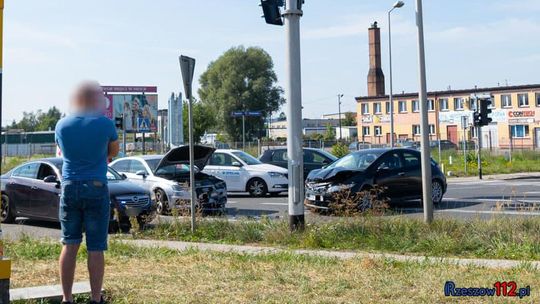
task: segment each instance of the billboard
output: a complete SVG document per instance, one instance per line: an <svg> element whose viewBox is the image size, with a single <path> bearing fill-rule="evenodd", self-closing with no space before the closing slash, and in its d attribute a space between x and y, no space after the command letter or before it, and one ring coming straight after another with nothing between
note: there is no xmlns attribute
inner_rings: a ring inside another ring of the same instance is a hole
<svg viewBox="0 0 540 304"><path fill-rule="evenodd" d="M158 95L154 94L114 94L112 95L106 95L107 101L107 106L106 115L111 119L124 116L124 128L126 132L137 132L142 133L153 132L157 132Z"/></svg>

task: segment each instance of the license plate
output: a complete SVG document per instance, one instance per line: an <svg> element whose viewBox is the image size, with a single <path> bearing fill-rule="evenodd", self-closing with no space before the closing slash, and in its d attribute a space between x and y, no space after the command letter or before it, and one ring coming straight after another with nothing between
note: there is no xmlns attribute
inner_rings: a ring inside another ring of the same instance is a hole
<svg viewBox="0 0 540 304"><path fill-rule="evenodd" d="M309 195L308 198L308 200L313 201L322 201L320 202L324 201L324 199L322 195Z"/></svg>

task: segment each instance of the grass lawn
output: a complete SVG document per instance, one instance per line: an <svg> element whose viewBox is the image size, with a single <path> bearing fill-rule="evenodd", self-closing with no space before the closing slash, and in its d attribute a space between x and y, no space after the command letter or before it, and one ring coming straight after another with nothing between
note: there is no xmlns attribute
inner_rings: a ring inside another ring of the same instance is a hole
<svg viewBox="0 0 540 304"><path fill-rule="evenodd" d="M499 270L439 264L409 262L405 263L387 260L361 259L342 260L286 254L248 255L229 253L213 253L194 251L179 252L165 249L146 249L112 242L106 256L106 270L105 289L111 303L414 303L454 303L459 299L445 297L443 291L444 282L452 279L458 287L492 287L496 281L516 281L519 287L531 286L531 297L522 298L523 303L538 303L540 299L540 270L531 269L525 265L511 270ZM56 260L60 249L59 243L23 239L19 241L6 243L8 254L13 260L12 287L33 286L44 284L59 284ZM471 297L466 303L506 303L515 299ZM79 255L77 280L87 280L84 251Z"/></svg>
<svg viewBox="0 0 540 304"><path fill-rule="evenodd" d="M483 174L487 175L494 174L503 174L529 172L540 172L540 151L515 150L512 154L512 160L510 161L509 155L491 153L487 150L482 152L482 166ZM445 173L451 171L453 176L476 176L478 170L477 155L475 151L470 151L464 156L463 151L443 151L441 154L441 162L444 166ZM432 150L432 159L439 161L438 151ZM464 159L467 158L467 174L465 174L465 168ZM450 157L452 160L452 164L450 164Z"/></svg>
<svg viewBox="0 0 540 304"><path fill-rule="evenodd" d="M481 219L464 220L448 219L437 219L430 226L417 219L402 217L386 217L367 216L353 218L339 219L323 222L310 222L303 233L290 233L287 222L271 220L230 222L225 220L210 220L200 219L195 234L191 233L189 221L181 219L166 223L160 223L153 228L138 233L134 237L143 238L238 244L253 244L275 246L290 248L323 249L374 251L421 255L452 257L471 257L501 259L540 260L540 217L495 217L489 220Z"/></svg>

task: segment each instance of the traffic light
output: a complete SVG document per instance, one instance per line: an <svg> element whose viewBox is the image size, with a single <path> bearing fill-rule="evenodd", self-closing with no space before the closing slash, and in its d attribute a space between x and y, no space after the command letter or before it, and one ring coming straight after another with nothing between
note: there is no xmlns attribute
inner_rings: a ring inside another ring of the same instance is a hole
<svg viewBox="0 0 540 304"><path fill-rule="evenodd" d="M123 130L123 118L121 117L115 117L115 125L117 129L119 129Z"/></svg>
<svg viewBox="0 0 540 304"><path fill-rule="evenodd" d="M477 111L476 110L473 114L473 118L474 126L480 126L481 124L481 116L479 112Z"/></svg>
<svg viewBox="0 0 540 304"><path fill-rule="evenodd" d="M480 125L485 126L490 125L488 124L492 122L492 117L489 117L492 112L491 108L489 107L493 104L491 99L480 99Z"/></svg>
<svg viewBox="0 0 540 304"><path fill-rule="evenodd" d="M265 20L267 24L277 25L281 26L283 25L283 21L280 7L284 6L284 4L283 0L261 0L261 2L260 6L262 7L264 15Z"/></svg>

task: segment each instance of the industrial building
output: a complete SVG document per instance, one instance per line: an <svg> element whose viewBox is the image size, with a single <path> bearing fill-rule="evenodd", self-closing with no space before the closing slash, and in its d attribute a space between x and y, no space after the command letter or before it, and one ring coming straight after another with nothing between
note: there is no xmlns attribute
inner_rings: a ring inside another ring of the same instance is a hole
<svg viewBox="0 0 540 304"><path fill-rule="evenodd" d="M473 120L473 113L476 108L476 103L473 97L488 94L493 95L492 115L492 123L482 128L482 144L483 148L518 149L540 149L540 84L502 86L483 88L477 88L428 92L428 103L430 140L448 140L458 144L463 141L469 141L478 139L478 130L472 126ZM381 65L380 36L380 30L375 22L369 29L369 46L370 69L368 75L368 96L356 97L357 107L358 133L360 141L377 144L390 144L390 106L389 97L385 92L385 81ZM420 141L420 106L417 93L393 94L394 124L394 139L399 140Z"/></svg>

